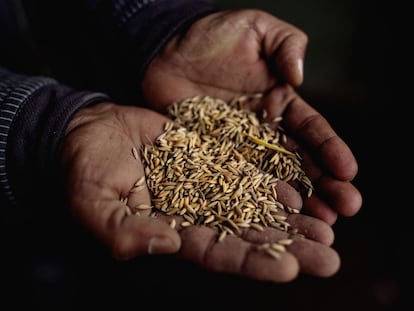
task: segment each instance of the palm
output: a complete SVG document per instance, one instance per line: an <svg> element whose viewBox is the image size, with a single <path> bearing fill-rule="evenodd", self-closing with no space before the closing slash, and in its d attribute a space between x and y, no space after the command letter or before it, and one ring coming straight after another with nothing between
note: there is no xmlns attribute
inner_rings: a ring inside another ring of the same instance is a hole
<svg viewBox="0 0 414 311"><path fill-rule="evenodd" d="M248 93L264 92L278 83L274 73L278 72L283 79L298 85L301 81L298 71L297 58L302 56L303 50L298 43L302 43L307 40L304 35L287 24L277 20L275 26L273 18L263 12L253 11L222 12L208 16L195 23L188 31L170 41L161 54L156 57L150 65L146 73L142 88L145 96L151 104L161 110L173 101L184 98L201 94L205 94L227 100ZM295 42L297 48L289 46L290 53L287 58L282 52L284 48L281 42ZM274 38L264 34L268 31L275 32L273 28L279 26L284 30L278 32ZM278 54L273 49L278 48Z"/></svg>
<svg viewBox="0 0 414 311"><path fill-rule="evenodd" d="M305 200L305 210L310 214L332 224L336 221L337 213L347 216L355 214L361 206L361 197L359 191L349 182L354 178L357 171L357 164L349 148L334 131L328 122L299 96L286 82L295 85L300 84L302 79L298 63L303 57L306 44L306 36L295 28L263 12L252 10L222 12L210 15L193 24L187 32L172 39L165 48L153 61L148 68L142 86L143 92L148 102L159 111L163 111L172 102L197 95L207 95L227 100L246 94L259 92L267 95L260 100L250 103L249 108L260 113L267 112L267 122L278 116L283 116L283 125L288 131L289 136L300 144L293 143L295 149L304 156L306 173L311 176L317 187L317 194Z"/></svg>
<svg viewBox="0 0 414 311"><path fill-rule="evenodd" d="M241 238L228 237L221 242L217 242L217 232L210 228L199 226L181 228L181 217L164 215L158 211L156 217L150 216L152 209L141 210L139 214L130 213L141 204L151 204L150 194L147 188L131 192L135 182L144 176L144 169L141 161L134 156L131 150L135 146L138 150L142 144L151 143L162 131L167 118L157 113L140 108L115 105L107 103L83 110L72 120L62 146L61 155L69 202L75 216L80 221L112 249L115 258L128 259L150 253L176 253L184 259L198 264L210 270L247 276L254 279L284 282L294 279L299 272L324 277L328 277L335 273L339 266L339 256L329 245L333 242L333 230L325 223L317 219L299 214L286 215L288 222L307 237L297 239L277 261L264 252L257 251L256 245L264 243L274 242L291 237L287 232L269 228L262 232L251 230L244 232ZM287 184L277 183L281 203L300 210L302 203L299 194ZM159 239L167 238L170 242L162 243L154 243L154 237ZM177 217L177 225L174 230L170 225L173 217Z"/></svg>
<svg viewBox="0 0 414 311"><path fill-rule="evenodd" d="M144 174L143 164L139 158L134 157L133 148L139 153L139 149L142 144L152 142L163 130L162 126L167 119L160 115L146 110L110 104L102 104L95 107L83 110L71 123L66 137L63 144L62 155L62 160L67 188L68 199L75 215L95 234L112 248L116 257L132 257L139 253L146 253L148 241L152 236L165 237L169 237L174 243L169 246L168 251L176 251L179 246L179 237L167 224L143 219L150 214L151 210L142 210L140 213L143 218L137 217L128 218L139 204L150 204L150 195L146 186L142 191L130 192L134 185ZM167 251L161 248L158 252ZM138 237L136 241L130 242Z"/></svg>

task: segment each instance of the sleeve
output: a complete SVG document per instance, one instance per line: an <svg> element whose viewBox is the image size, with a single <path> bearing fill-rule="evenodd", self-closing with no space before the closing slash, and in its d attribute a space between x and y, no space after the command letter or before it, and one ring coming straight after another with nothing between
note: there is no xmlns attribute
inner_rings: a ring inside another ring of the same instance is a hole
<svg viewBox="0 0 414 311"><path fill-rule="evenodd" d="M22 198L26 199L32 195L34 191L51 191L53 182L56 181L56 158L58 145L69 121L75 112L81 108L99 102L111 100L105 94L86 91L79 92L50 78L41 76L29 76L13 73L0 67L0 198L9 205L17 205Z"/></svg>
<svg viewBox="0 0 414 311"><path fill-rule="evenodd" d="M110 53L108 62L117 65L119 76L129 89L138 90L141 81L147 67L152 60L172 37L187 28L195 21L202 17L217 11L221 9L214 2L205 0L117 0L109 1L100 1L96 0L89 3L88 11L94 23L96 31L95 37L101 37L107 46L112 46L106 50Z"/></svg>
<svg viewBox="0 0 414 311"><path fill-rule="evenodd" d="M165 0L152 0L154 1L133 0L127 1L118 0L114 1L113 14L114 21L120 34L123 38L122 51L131 65L138 78L142 76L147 66L155 56L172 37L187 27L193 22L201 17L218 10L218 7L210 1L178 0L171 1Z"/></svg>
<svg viewBox="0 0 414 311"><path fill-rule="evenodd" d="M48 33L47 37L41 37L43 42L49 42L48 47L54 47L59 54L48 52L50 63L57 62L65 68L51 66L54 79L43 76L36 76L17 74L0 67L0 197L5 198L7 202L15 202L34 193L33 186L43 185L39 181L57 180L53 176L57 146L67 124L74 113L82 107L104 100L110 100L108 95L117 102L140 102L139 85L147 66L173 36L182 31L198 19L219 10L218 6L211 1L205 0L93 0L84 1L74 0L66 2L46 1L36 10L28 10L28 12L44 12L38 18L41 22L36 35L44 31ZM101 84L80 83L88 74L93 81L103 80ZM111 85L120 85L118 92L112 92ZM104 93L96 93L89 91L78 92L85 89L99 90ZM46 185L35 191L47 191ZM76 23L72 23L74 16L80 16ZM99 59L99 66L91 66L96 60ZM45 14L51 10L57 14ZM101 68L99 72L92 69ZM50 6L48 11L44 6Z"/></svg>

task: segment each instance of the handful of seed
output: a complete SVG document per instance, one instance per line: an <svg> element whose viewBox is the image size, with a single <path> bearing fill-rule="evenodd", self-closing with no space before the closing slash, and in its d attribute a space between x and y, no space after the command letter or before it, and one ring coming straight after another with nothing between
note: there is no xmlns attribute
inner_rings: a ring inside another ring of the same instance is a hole
<svg viewBox="0 0 414 311"><path fill-rule="evenodd" d="M251 228L261 231L266 227L271 227L294 234L295 232L286 221L286 213L298 213L299 211L284 205L278 201L276 185L279 180L288 181L296 181L311 196L313 189L311 182L302 169L299 155L285 149L283 145L286 141L286 135L280 126L275 130L266 123L261 123L254 113L243 108L242 104L246 98L239 98L229 102L205 96L201 96L174 103L168 109L168 117L175 122L165 124L164 131L152 145L144 145L140 151L144 165L147 185L152 196L152 207L169 215L180 215L185 219L181 226L204 225L218 230L220 242L227 235L240 235L242 228ZM281 241L281 245L291 243L287 240Z"/></svg>

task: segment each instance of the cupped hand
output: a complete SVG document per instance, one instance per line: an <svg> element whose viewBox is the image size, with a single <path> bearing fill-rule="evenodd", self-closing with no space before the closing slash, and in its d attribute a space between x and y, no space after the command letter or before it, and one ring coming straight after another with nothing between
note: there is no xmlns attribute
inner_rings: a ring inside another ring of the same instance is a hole
<svg viewBox="0 0 414 311"><path fill-rule="evenodd" d="M243 276L251 279L281 283L290 282L302 274L323 278L331 277L337 273L340 268L340 258L338 254L331 246L334 240L334 234L332 228L325 222L316 218L298 213L288 213L280 210L277 215L285 217L288 229L278 229L268 226L258 230L254 228L243 229L237 234L227 234L224 239L220 239L220 232L205 225L182 226L183 221L182 217L175 216L175 227L180 233L182 244L178 256L183 259L197 264L204 269L216 272ZM278 201L299 211L301 206L301 199L296 190L282 182L278 182L277 191L280 195ZM166 219L171 223L171 217L159 213L157 218Z"/></svg>
<svg viewBox="0 0 414 311"><path fill-rule="evenodd" d="M270 228L260 231L253 229L246 230L239 236L227 236L224 240L218 241L218 232L211 228L200 226L181 227L182 217L169 215L146 207L151 206L151 196L142 178L145 174L139 151L142 145L152 143L163 131L167 118L159 113L141 108L117 105L112 103L101 103L79 111L71 121L61 145L62 174L66 187L67 198L74 216L81 222L95 235L108 246L116 259L125 260L149 254L176 253L179 257L197 264L209 270L245 276L253 279L280 282L287 282L296 278L299 272L321 277L329 277L338 271L340 264L339 255L331 248L334 238L332 228L324 222L316 218L300 214L284 214L287 221L296 233ZM286 183L278 182L277 186L280 202L300 211L302 205L302 198L296 190ZM286 250L280 253L280 258L275 259L261 248L274 243L292 238L293 243L285 246ZM171 226L172 218L176 219L177 226Z"/></svg>
<svg viewBox="0 0 414 311"><path fill-rule="evenodd" d="M142 144L149 143L162 133L167 118L157 113L144 109L119 105L111 103L102 103L92 107L81 109L70 122L66 131L66 135L61 144L61 160L64 180L66 187L67 199L75 217L78 219L112 250L116 258L129 258L150 253L173 253L179 250L181 243L178 233L165 223L153 218L149 217L150 210L143 210L140 217L129 217L139 204L150 204L150 193L145 186L142 191L132 191L137 182L144 176L144 170L139 151Z"/></svg>
<svg viewBox="0 0 414 311"><path fill-rule="evenodd" d="M223 11L209 15L197 21L185 32L171 39L161 52L156 56L147 69L142 85L142 91L150 103L160 110L164 110L167 105L174 101L198 95L207 95L227 100L245 94L264 92L279 84L288 83L294 86L298 86L302 83L303 75L303 63L307 42L307 35L297 28L264 12L257 10L240 10L238 11Z"/></svg>
<svg viewBox="0 0 414 311"><path fill-rule="evenodd" d="M286 131L288 140L285 145L287 149L295 152L300 155L303 169L312 182L314 189L310 197L306 192L302 192L303 202L303 212L323 220L330 225L334 224L339 214L343 216L354 216L362 206L362 195L352 182L357 173L358 168L357 163L350 148L337 134L324 117L317 111L303 100L290 85L282 85L276 87L261 98L260 102L253 102L247 103L248 108L262 115L263 122L267 122L275 128L280 126ZM297 185L289 183L293 186L301 191Z"/></svg>
<svg viewBox="0 0 414 311"><path fill-rule="evenodd" d="M347 144L338 136L325 118L302 99L292 87L300 85L303 79L302 66L307 44L307 35L292 25L259 10L220 11L207 16L194 23L187 31L173 38L148 67L142 85L142 91L149 103L158 110L165 111L166 107L173 102L198 95L206 95L226 100L230 100L246 94L262 93L267 95L249 106L260 115L266 115L266 120L270 121L276 117L283 117L283 125L289 136L298 142L294 147L304 158L306 172L315 184L316 190L310 198L304 197L304 210L309 214L319 218L330 224L335 223L338 215L351 216L358 212L362 204L362 198L360 193L351 182L355 177L358 169L357 162Z"/></svg>

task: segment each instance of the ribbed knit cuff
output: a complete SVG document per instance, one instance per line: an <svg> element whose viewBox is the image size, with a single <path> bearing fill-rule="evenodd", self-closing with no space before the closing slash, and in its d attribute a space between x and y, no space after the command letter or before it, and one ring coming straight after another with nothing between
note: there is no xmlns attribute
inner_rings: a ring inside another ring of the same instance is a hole
<svg viewBox="0 0 414 311"><path fill-rule="evenodd" d="M47 85L52 85L58 83L54 80L46 77L26 77L21 75L13 74L4 69L0 68L0 185L1 193L7 201L14 203L15 199L12 193L10 186L6 168L7 159L6 154L8 137L11 126L15 119L19 114L24 103L31 95L41 88Z"/></svg>
<svg viewBox="0 0 414 311"><path fill-rule="evenodd" d="M119 58L123 59L126 66L122 68L128 68L125 73L129 72L131 76L128 80L133 81L134 89L139 85L149 64L153 59L163 48L171 38L187 28L194 22L202 17L212 13L218 11L219 7L213 1L201 0L197 1L193 0L119 0L114 3L113 14L114 21L118 26L118 33L120 52Z"/></svg>

